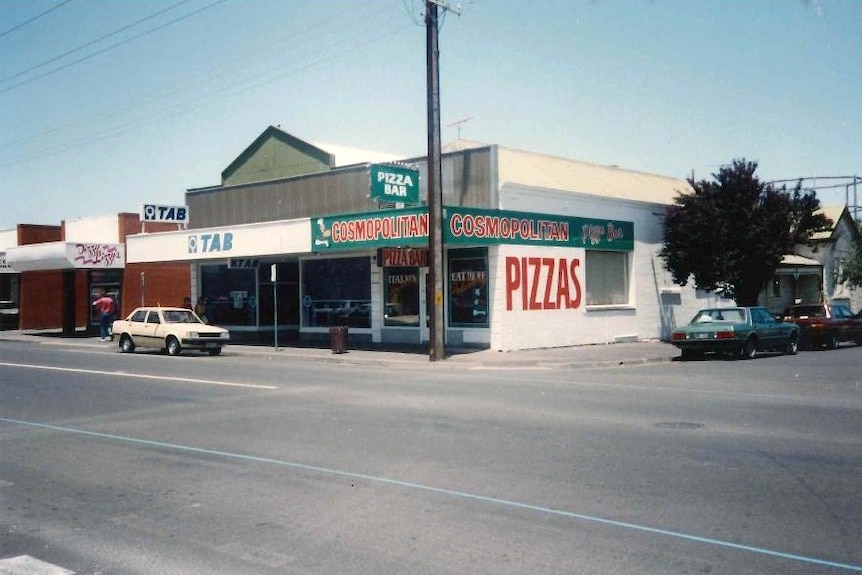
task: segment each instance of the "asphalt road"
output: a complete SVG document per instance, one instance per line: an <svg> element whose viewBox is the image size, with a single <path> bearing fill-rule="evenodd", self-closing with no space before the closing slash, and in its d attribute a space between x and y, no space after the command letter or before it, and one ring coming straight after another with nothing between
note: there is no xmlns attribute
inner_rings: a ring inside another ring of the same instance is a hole
<svg viewBox="0 0 862 575"><path fill-rule="evenodd" d="M752 361L717 360L592 369L438 369L433 366L356 366L225 356L120 355L112 351L0 342L0 573L19 575L9 558L25 556L80 574L456 574L820 574L862 573L862 348L761 357Z"/></svg>

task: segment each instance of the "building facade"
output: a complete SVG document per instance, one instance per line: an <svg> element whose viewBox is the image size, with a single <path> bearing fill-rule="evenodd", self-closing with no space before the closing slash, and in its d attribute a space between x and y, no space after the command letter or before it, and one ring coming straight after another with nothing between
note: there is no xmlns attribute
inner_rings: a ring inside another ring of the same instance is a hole
<svg viewBox="0 0 862 575"><path fill-rule="evenodd" d="M95 216L64 222L59 226L18 225L14 245L8 235L4 260L17 279L18 316L15 328L28 330L61 328L65 334L98 331L98 316L91 303L103 292L115 299L118 316L144 303L179 305L192 294L189 267L183 264L127 265L125 253L125 237L147 230L157 231L177 228L175 224L143 223L139 214L125 213L102 216Z"/></svg>
<svg viewBox="0 0 862 575"><path fill-rule="evenodd" d="M458 142L443 153L444 294L438 304L444 306L446 344L508 350L662 338L702 306L722 303L717 296L674 285L657 256L663 239L662 216L676 194L689 191L684 180L594 165L491 145ZM425 158L407 158L398 165L418 172L415 199L374 197L380 165L363 163L341 166L323 151L270 127L223 172L221 185L188 190L186 197L190 218L188 230L130 236L126 242L128 264L187 263L191 268L192 293L207 300L207 317L241 338L326 339L331 325L348 324L351 341L422 344L428 341L428 224Z"/></svg>

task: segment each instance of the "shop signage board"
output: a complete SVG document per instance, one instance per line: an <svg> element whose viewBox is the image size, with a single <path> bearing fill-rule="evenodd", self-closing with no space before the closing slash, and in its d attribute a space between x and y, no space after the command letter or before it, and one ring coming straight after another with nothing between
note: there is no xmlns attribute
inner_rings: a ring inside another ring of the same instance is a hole
<svg viewBox="0 0 862 575"><path fill-rule="evenodd" d="M377 265L380 267L428 267L428 249L424 248L379 248L377 252Z"/></svg>
<svg viewBox="0 0 862 575"><path fill-rule="evenodd" d="M179 223L183 224L188 223L189 216L187 206L181 206L161 205L149 204L143 204L141 210L141 219L145 222L162 222Z"/></svg>
<svg viewBox="0 0 862 575"><path fill-rule="evenodd" d="M445 206L442 220L444 245L480 246L509 244L583 248L588 250L629 251L634 250L634 223L625 221L534 213ZM428 242L428 213L425 207L316 218L312 223L312 250L318 252L357 249L374 249L384 247L426 247Z"/></svg>
<svg viewBox="0 0 862 575"><path fill-rule="evenodd" d="M419 204L419 171L404 165L394 164L372 164L370 168L370 197L379 202L399 202L407 204Z"/></svg>
<svg viewBox="0 0 862 575"><path fill-rule="evenodd" d="M632 222L545 214L458 207L445 207L444 212L444 243L448 245L500 245L504 244L576 247L595 250L632 251L634 247L634 226Z"/></svg>
<svg viewBox="0 0 862 575"><path fill-rule="evenodd" d="M402 210L390 210L366 213L315 218L312 223L312 249L317 252L357 249L370 249L391 246L420 247L428 244L429 224L427 208L409 208Z"/></svg>

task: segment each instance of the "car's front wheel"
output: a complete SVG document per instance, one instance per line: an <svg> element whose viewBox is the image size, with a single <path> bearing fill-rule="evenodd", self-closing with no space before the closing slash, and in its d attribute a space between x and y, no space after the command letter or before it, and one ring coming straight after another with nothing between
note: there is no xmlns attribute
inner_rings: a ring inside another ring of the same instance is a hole
<svg viewBox="0 0 862 575"><path fill-rule="evenodd" d="M129 335L125 334L121 336L120 343L120 348L123 353L130 353L134 352L136 346L135 345L132 339Z"/></svg>
<svg viewBox="0 0 862 575"><path fill-rule="evenodd" d="M755 357L757 350L757 345L755 337L752 336L747 339L745 343L740 349L740 355L741 359L752 359Z"/></svg>
<svg viewBox="0 0 862 575"><path fill-rule="evenodd" d="M170 336L166 341L166 348L169 355L175 356L181 354L181 347L179 342L176 337Z"/></svg>
<svg viewBox="0 0 862 575"><path fill-rule="evenodd" d="M789 355L797 355L799 347L798 336L793 332L789 337L785 349L785 353Z"/></svg>
<svg viewBox="0 0 862 575"><path fill-rule="evenodd" d="M212 348L207 350L210 356L219 356L222 350L219 346L218 348Z"/></svg>
<svg viewBox="0 0 862 575"><path fill-rule="evenodd" d="M835 333L831 333L827 336L826 347L831 350L837 348L839 344L837 335Z"/></svg>

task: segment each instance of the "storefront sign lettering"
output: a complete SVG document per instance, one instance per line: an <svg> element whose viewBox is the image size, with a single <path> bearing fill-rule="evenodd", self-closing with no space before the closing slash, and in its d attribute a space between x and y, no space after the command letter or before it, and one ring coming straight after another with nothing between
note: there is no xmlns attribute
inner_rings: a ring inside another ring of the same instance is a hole
<svg viewBox="0 0 862 575"><path fill-rule="evenodd" d="M396 248L381 248L378 252L378 265L384 267L428 267L428 249Z"/></svg>
<svg viewBox="0 0 862 575"><path fill-rule="evenodd" d="M542 219L532 219L512 217L464 214L454 213L449 220L449 230L454 238L467 237L478 239L512 240L533 241L558 242L565 244L569 238L569 231L568 222L551 221Z"/></svg>
<svg viewBox="0 0 862 575"><path fill-rule="evenodd" d="M575 309L580 307L582 299L582 287L576 271L580 264L580 259L533 257L519 257L508 256L505 262L506 309L510 312L517 305L516 294L520 295L519 300L520 310L542 310Z"/></svg>
<svg viewBox="0 0 862 575"><path fill-rule="evenodd" d="M429 229L428 212L422 209L413 209L388 212L379 212L336 217L325 217L317 218L312 225L313 247L316 251L355 249L365 249L386 246L416 246L427 244Z"/></svg>
<svg viewBox="0 0 862 575"><path fill-rule="evenodd" d="M401 202L409 204L419 204L419 173L416 169L401 165L381 164L372 164L370 170L370 195L373 200L388 202Z"/></svg>
<svg viewBox="0 0 862 575"><path fill-rule="evenodd" d="M118 246L109 244L88 244L78 243L75 248L76 250L75 262L84 266L110 266L121 258Z"/></svg>
<svg viewBox="0 0 862 575"><path fill-rule="evenodd" d="M222 233L211 233L188 236L188 254L220 252L227 252L232 250L233 233L229 232Z"/></svg>
<svg viewBox="0 0 862 575"><path fill-rule="evenodd" d="M632 222L536 213L495 210L480 208L446 206L443 210L442 232L445 246L524 245L585 248L593 250L630 251L634 250L634 226ZM391 247L419 247L428 245L429 215L425 207L418 207L377 212L315 218L311 227L313 250L318 251Z"/></svg>
<svg viewBox="0 0 862 575"><path fill-rule="evenodd" d="M184 223L188 222L188 210L186 206L175 206L159 205L143 204L141 212L143 221L148 222L167 222Z"/></svg>
<svg viewBox="0 0 862 575"><path fill-rule="evenodd" d="M586 246L596 246L602 244L604 237L606 242L611 243L617 240L621 240L625 238L625 234L622 228L614 225L613 223L608 223L604 225L586 224L582 225L582 243Z"/></svg>
<svg viewBox="0 0 862 575"><path fill-rule="evenodd" d="M506 244L537 245L553 247L579 247L604 250L631 251L634 246L634 224L629 222L523 212L518 212L459 207L445 207L444 239L446 244L499 245Z"/></svg>

